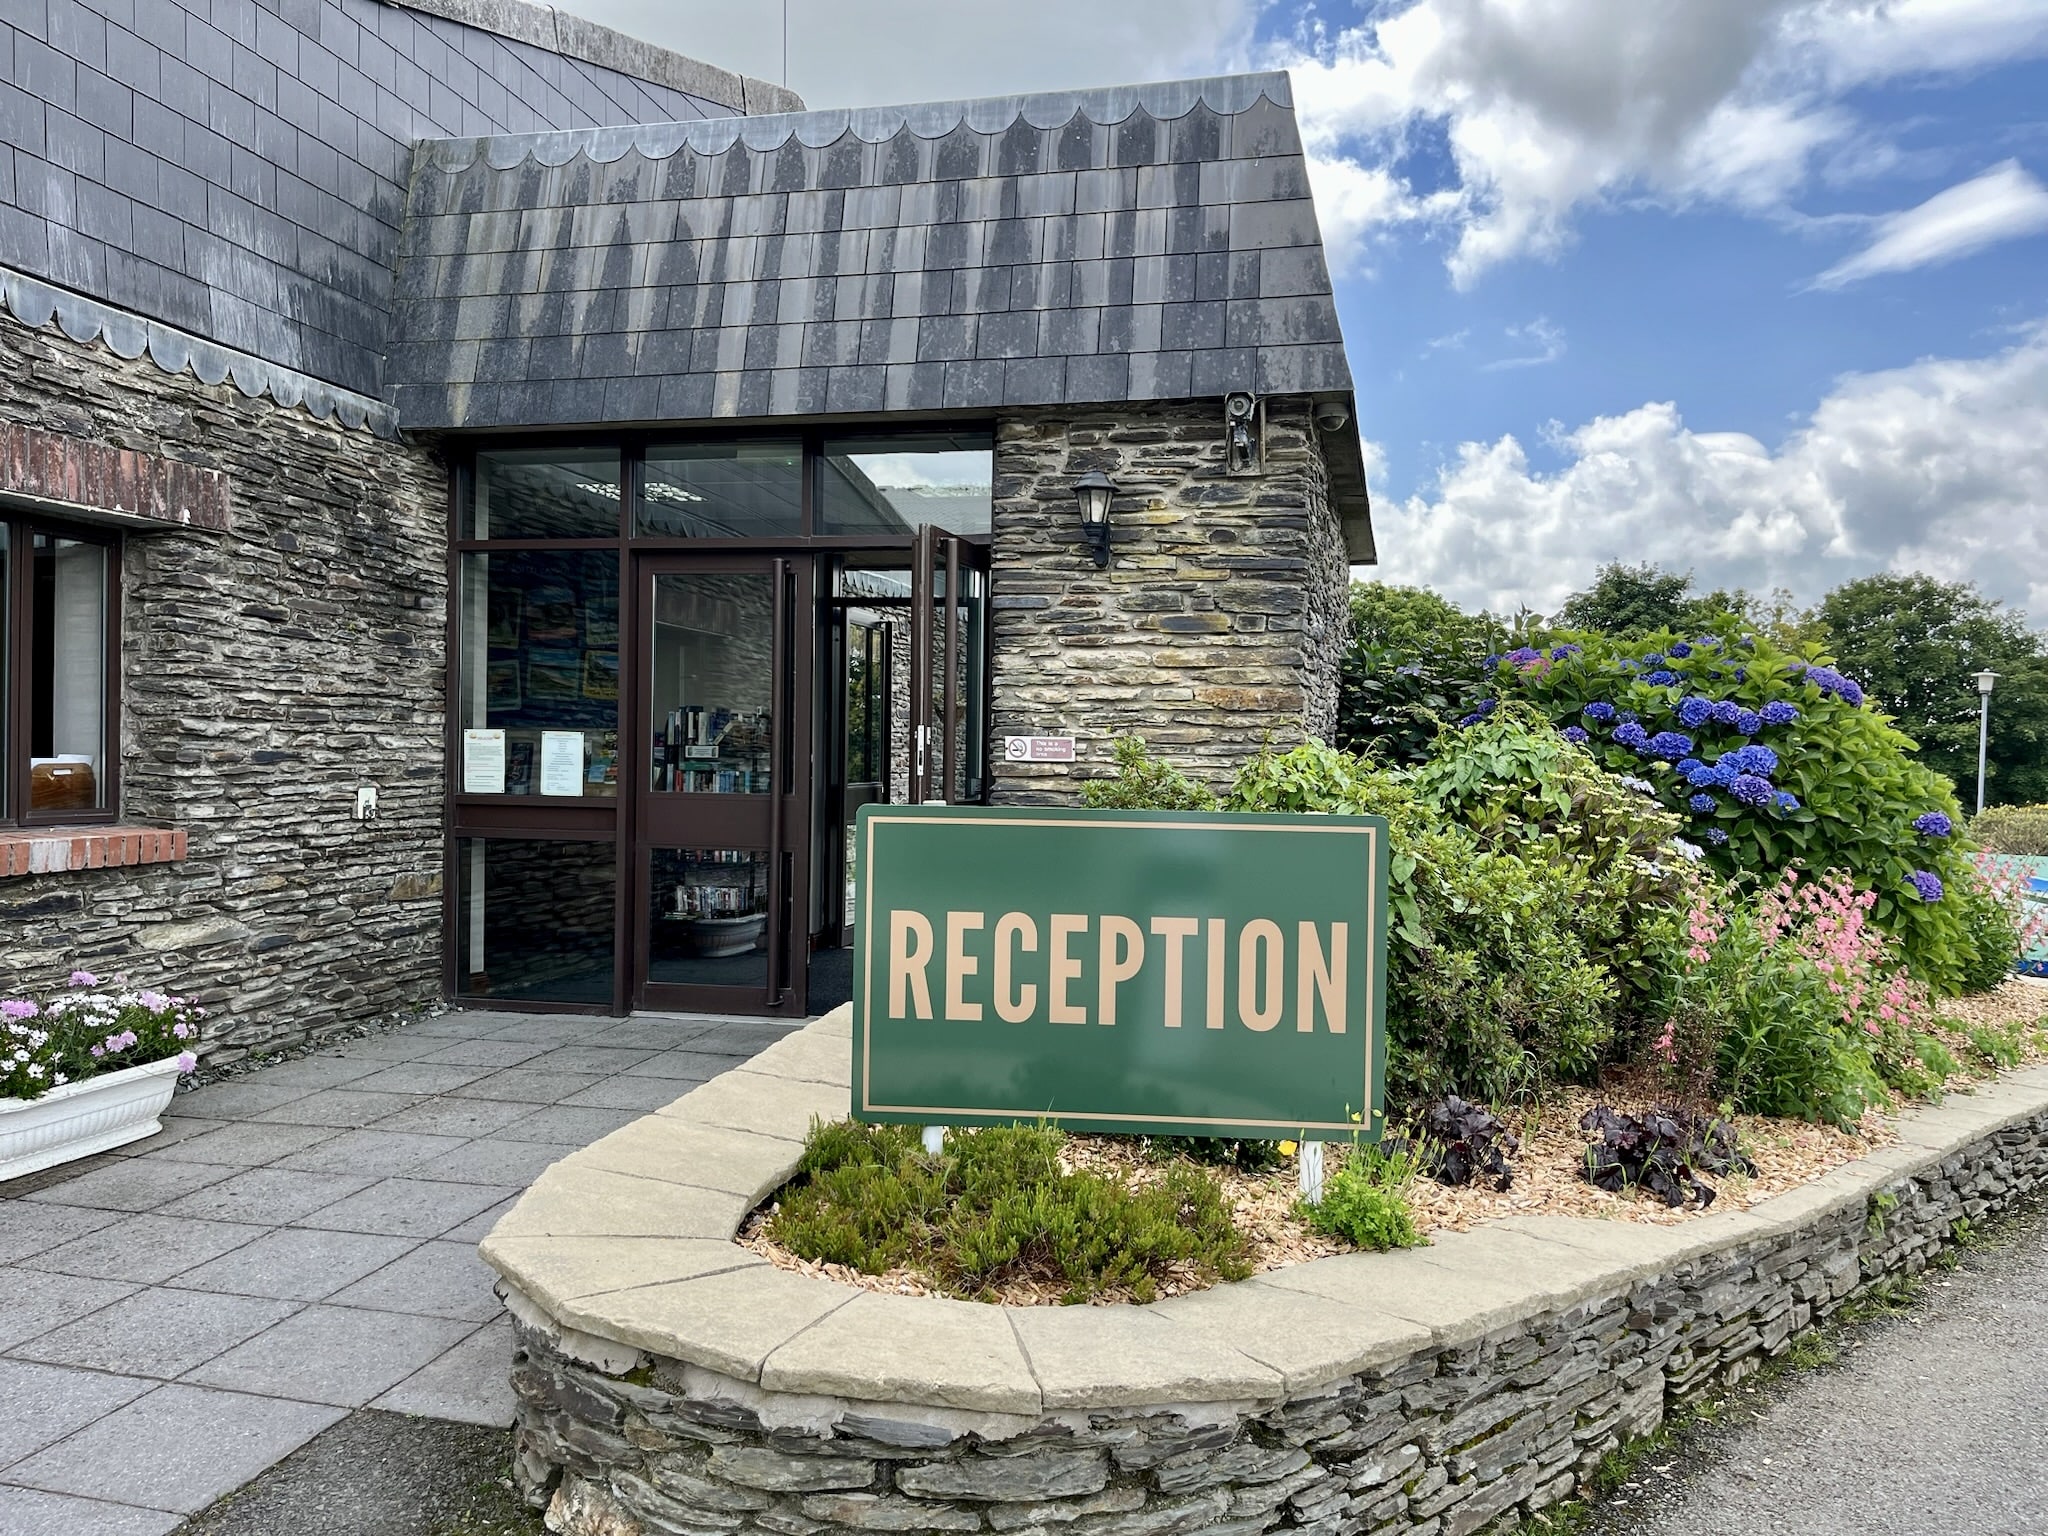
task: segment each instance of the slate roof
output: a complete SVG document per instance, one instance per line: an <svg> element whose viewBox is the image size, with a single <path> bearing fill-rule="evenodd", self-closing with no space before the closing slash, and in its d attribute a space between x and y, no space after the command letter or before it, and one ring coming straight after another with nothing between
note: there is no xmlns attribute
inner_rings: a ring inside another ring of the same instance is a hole
<svg viewBox="0 0 2048 1536"><path fill-rule="evenodd" d="M451 140L419 146L398 273L390 399L407 428L443 429L945 411L1213 397L1233 390L1349 398L1352 384L1284 72L984 100ZM1340 433L1339 497L1363 512L1364 486L1355 433Z"/></svg>
<svg viewBox="0 0 2048 1536"><path fill-rule="evenodd" d="M102 335L126 356L147 348L165 368L185 367L359 422L377 409L405 193L417 140L455 134L519 132L790 107L795 97L540 6L495 0L10 0L0 7L0 269L0 299L31 324L58 313L74 336Z"/></svg>

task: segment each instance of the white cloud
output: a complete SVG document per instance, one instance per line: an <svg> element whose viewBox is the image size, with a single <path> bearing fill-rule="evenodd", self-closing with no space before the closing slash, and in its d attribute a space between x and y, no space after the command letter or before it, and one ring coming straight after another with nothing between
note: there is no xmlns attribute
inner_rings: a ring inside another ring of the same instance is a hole
<svg viewBox="0 0 2048 1536"><path fill-rule="evenodd" d="M1815 281L1818 287L1836 288L1873 275L1906 271L1950 261L2003 241L2048 231L2048 189L2014 160L2007 160L1972 180L1948 188L1915 207L1878 219L1870 245L1822 273Z"/></svg>
<svg viewBox="0 0 2048 1536"><path fill-rule="evenodd" d="M1842 579L1883 569L1924 571L1945 579L1968 579L2048 620L2048 323L2043 320L2003 351L1977 359L1928 359L1894 370L1845 377L1775 452L1747 434L1693 431L1668 401L1592 421L1553 440L1570 461L1554 472L1535 468L1515 437L1462 445L1428 492L1374 509L1381 578L1432 585L1463 603L1510 611L1522 603L1550 612L1605 561L1650 561L1694 572L1703 586L1787 587L1808 601Z"/></svg>
<svg viewBox="0 0 2048 1536"><path fill-rule="evenodd" d="M788 79L783 70L784 7L776 0L569 0L564 9L723 68L790 85L814 108L957 99L1205 74L1245 60L1258 0L1035 0L1029 5L964 4L952 0L788 0Z"/></svg>
<svg viewBox="0 0 2048 1536"><path fill-rule="evenodd" d="M1891 155L1844 99L1853 88L1878 80L1964 71L2048 50L2048 0L1385 0L1356 28L1307 31L1272 55L1293 70L1304 130L1324 188L1371 177L1377 200L1328 233L1340 261L1385 225L1428 220L1456 235L1447 264L1460 286L1511 257L1556 255L1568 242L1581 211L1645 197L1670 207L1706 202L1756 213L1780 213L1815 171L1886 164ZM1416 185L1414 151L1439 145L1449 156L1442 184Z"/></svg>
<svg viewBox="0 0 2048 1536"><path fill-rule="evenodd" d="M1563 357L1566 350L1565 336L1561 329L1541 315L1525 325L1508 327L1504 335L1510 343L1522 348L1535 347L1534 351L1520 351L1480 364L1480 372L1492 372L1513 370L1547 365Z"/></svg>

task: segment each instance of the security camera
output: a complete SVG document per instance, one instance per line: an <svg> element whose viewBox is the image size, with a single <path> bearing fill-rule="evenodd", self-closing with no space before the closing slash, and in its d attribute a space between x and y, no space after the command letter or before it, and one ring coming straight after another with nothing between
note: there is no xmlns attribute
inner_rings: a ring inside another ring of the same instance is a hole
<svg viewBox="0 0 2048 1536"><path fill-rule="evenodd" d="M1314 407L1313 418L1318 429L1326 433L1333 433L1342 429L1350 421L1350 412L1342 402L1332 400L1320 403Z"/></svg>

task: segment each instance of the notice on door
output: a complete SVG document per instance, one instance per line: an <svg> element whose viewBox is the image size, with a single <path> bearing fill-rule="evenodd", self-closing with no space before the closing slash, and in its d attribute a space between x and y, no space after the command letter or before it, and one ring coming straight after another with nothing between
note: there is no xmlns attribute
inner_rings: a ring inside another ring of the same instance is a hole
<svg viewBox="0 0 2048 1536"><path fill-rule="evenodd" d="M463 792L470 794L503 794L506 786L506 748L505 733L502 729L494 730L465 729L463 733Z"/></svg>
<svg viewBox="0 0 2048 1536"><path fill-rule="evenodd" d="M582 732L543 731L541 749L540 793L545 796L581 796L583 792L584 740Z"/></svg>
<svg viewBox="0 0 2048 1536"><path fill-rule="evenodd" d="M1070 763L1076 760L1076 739L1068 736L1005 736L1005 759L1011 762L1053 762Z"/></svg>

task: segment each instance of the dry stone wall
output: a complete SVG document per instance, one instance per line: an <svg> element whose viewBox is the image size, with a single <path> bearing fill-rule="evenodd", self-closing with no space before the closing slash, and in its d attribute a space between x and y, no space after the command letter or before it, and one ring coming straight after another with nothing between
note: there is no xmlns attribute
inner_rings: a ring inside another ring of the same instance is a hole
<svg viewBox="0 0 2048 1536"><path fill-rule="evenodd" d="M1160 756L1219 787L1265 742L1333 731L1349 577L1321 445L1304 399L1275 399L1267 404L1264 474L1238 477L1225 472L1221 403L1118 407L1113 414L1032 413L999 421L996 448L992 606L994 735L1074 735L1079 761L1071 766L1006 764L994 753L996 803L1074 803L1085 778L1106 772L1116 735L1139 733ZM1080 534L1072 484L1089 471L1104 471L1116 484L1111 565L1098 570Z"/></svg>
<svg viewBox="0 0 2048 1536"><path fill-rule="evenodd" d="M1752 1372L1869 1285L1923 1268L1958 1232L2039 1193L2048 1180L2048 1074L2038 1071L1906 1119L1899 1144L1760 1206L1670 1229L1553 1217L1510 1219L1414 1253L1327 1260L1149 1307L1009 1321L1037 1382L1038 1412L967 1410L929 1362L962 1350L971 1306L867 1297L872 1339L823 1322L795 1276L690 1261L714 1278L660 1284L666 1239L569 1238L617 1219L621 1231L648 1232L663 1136L682 1132L701 1151L749 1106L773 1103L773 1077L693 1106L687 1099L627 1132L550 1196L513 1230L531 1235L487 1242L515 1317L516 1473L527 1496L562 1536L653 1536L657 1533L1057 1532L1072 1536L1259 1536L1268 1532L1450 1536L1512 1531L1527 1515L1574 1495L1608 1451L1657 1427L1674 1408ZM1211 1336L1278 1370L1286 1389L1254 1401L1202 1369L1204 1319ZM752 1379L653 1349L666 1329L711 1341L719 1359L769 1350ZM1076 1400L1073 1357L1040 1353L1044 1321L1089 1323L1091 1387ZM605 1167L643 1169L610 1218L599 1190ZM777 1361L823 1329L834 1337L802 1358L839 1360L823 1377ZM553 1311L516 1287L524 1277L584 1294ZM865 1396L839 1385L861 1372L897 1390ZM1371 1355L1369 1365L1328 1374L1308 1362ZM1178 1351L1168 1392L1147 1372ZM1338 1338L1326 1307L1338 1298L1352 1308ZM794 1052L761 1074L810 1071ZM629 1291L590 1293L602 1273ZM919 1358L934 1384L916 1386Z"/></svg>
<svg viewBox="0 0 2048 1536"><path fill-rule="evenodd" d="M75 965L198 996L212 1010L224 1057L420 1004L440 993L446 475L432 454L178 375L0 317L0 419L222 471L234 488L231 529L130 532L122 566L121 813L126 821L180 828L190 834L185 862L0 880L0 989L59 986ZM351 819L358 784L379 789L376 820Z"/></svg>

